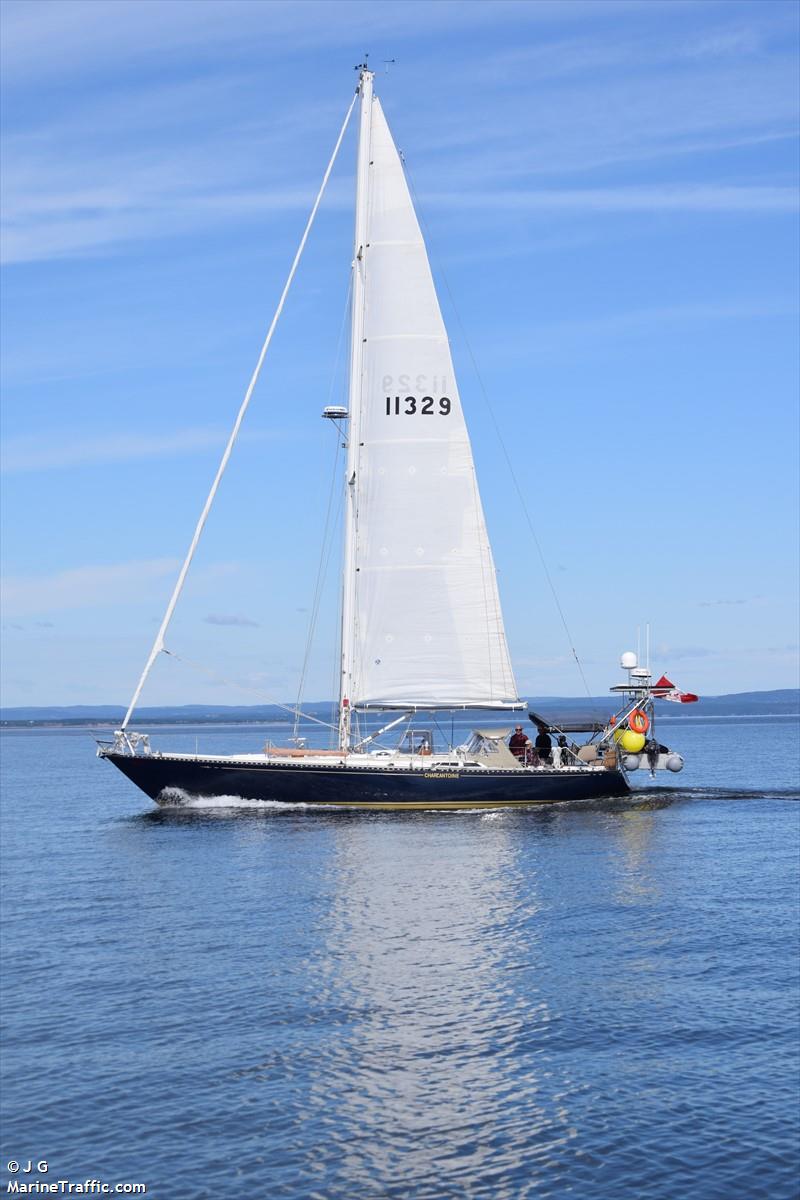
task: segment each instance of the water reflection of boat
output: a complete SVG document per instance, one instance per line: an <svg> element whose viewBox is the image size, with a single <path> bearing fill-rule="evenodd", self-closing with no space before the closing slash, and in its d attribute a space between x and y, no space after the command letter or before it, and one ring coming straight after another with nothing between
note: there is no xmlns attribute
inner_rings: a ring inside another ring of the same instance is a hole
<svg viewBox="0 0 800 1200"><path fill-rule="evenodd" d="M558 1106L549 1101L554 1067L533 1050L547 1044L556 1020L538 972L548 953L540 944L540 909L534 855L522 855L515 813L447 818L419 829L414 821L349 824L335 840L323 886L332 901L319 916L317 935L330 952L322 955L315 993L329 1010L349 1014L327 1049L334 1062L356 1063L354 1086L343 1087L336 1100L337 1119L361 1135L343 1165L344 1193L355 1196L384 1194L401 1146L405 1193L439 1194L433 1181L454 1160L462 1172L490 1159L495 1168L524 1159L534 1172L538 1155L576 1138L563 1088ZM307 1119L331 1111L328 1073L324 1070L305 1098ZM496 1131L516 1127L521 1136L495 1143ZM538 815L548 821L555 810L541 810ZM513 1094L521 1112L508 1105Z"/></svg>

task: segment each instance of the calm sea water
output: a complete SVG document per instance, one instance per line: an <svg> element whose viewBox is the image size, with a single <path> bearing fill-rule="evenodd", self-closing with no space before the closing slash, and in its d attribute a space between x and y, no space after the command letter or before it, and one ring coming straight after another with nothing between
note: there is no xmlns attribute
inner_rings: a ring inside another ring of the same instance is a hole
<svg viewBox="0 0 800 1200"><path fill-rule="evenodd" d="M555 1197L577 1200L788 1200L798 1194L798 728L793 720L695 720L659 729L687 755L688 769L656 790L644 776L632 799L520 812L376 815L267 807L157 810L109 765L96 760L86 732L4 733L2 1015L4 1027L1 1178L9 1161L48 1160L49 1173L15 1178L143 1184L159 1200L236 1197L336 1200ZM264 731L204 729L174 734L173 745L257 749Z"/></svg>

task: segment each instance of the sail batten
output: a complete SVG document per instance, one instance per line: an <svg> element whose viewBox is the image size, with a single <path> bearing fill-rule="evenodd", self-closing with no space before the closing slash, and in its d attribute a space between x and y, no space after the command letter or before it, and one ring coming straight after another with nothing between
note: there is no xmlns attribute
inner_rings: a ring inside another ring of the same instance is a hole
<svg viewBox="0 0 800 1200"><path fill-rule="evenodd" d="M367 128L362 124L359 164L361 222L356 234L356 268L361 286L358 311L354 308L354 337L360 338L351 362L351 444L348 462L350 579L345 581L343 695L354 708L509 708L519 704L507 648L494 567L449 345L423 239L400 160L379 102L369 88ZM369 146L366 172L361 151Z"/></svg>

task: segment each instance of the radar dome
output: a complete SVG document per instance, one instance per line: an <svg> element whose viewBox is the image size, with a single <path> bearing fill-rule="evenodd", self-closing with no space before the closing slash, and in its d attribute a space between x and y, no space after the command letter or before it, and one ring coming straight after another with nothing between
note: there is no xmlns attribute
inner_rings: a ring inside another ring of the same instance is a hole
<svg viewBox="0 0 800 1200"><path fill-rule="evenodd" d="M631 651L627 651L622 654L620 661L621 668L629 670L635 668L637 665L637 655Z"/></svg>

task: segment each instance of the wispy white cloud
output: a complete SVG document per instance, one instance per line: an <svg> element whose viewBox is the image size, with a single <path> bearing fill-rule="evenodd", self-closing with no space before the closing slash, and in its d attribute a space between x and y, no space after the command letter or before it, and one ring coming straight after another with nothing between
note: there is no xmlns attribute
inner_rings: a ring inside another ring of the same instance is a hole
<svg viewBox="0 0 800 1200"><path fill-rule="evenodd" d="M117 564L81 566L46 575L8 576L3 580L0 603L5 615L11 617L28 617L36 614L120 604L130 601L132 595L144 600L152 593L152 585L177 572L180 561L171 557Z"/></svg>
<svg viewBox="0 0 800 1200"><path fill-rule="evenodd" d="M597 188L549 189L501 189L486 191L428 194L427 203L449 208L505 209L530 212L541 211L608 213L621 212L661 213L666 212L721 213L795 212L800 206L800 198L795 188L779 186L732 186L687 183L683 184L639 185Z"/></svg>
<svg viewBox="0 0 800 1200"><path fill-rule="evenodd" d="M702 35L691 41L679 22L667 26L658 41L651 28L648 39L605 35L548 42L525 37L512 49L488 55L472 64L471 76L490 90L495 101L470 111L467 121L462 110L438 96L438 120L425 123L418 112L407 150L413 166L424 169L426 156L448 164L447 178L457 187L474 184L476 177L501 179L509 184L542 175L585 174L616 164L648 164L690 154L706 156L734 148L797 136L798 106L794 20L774 46L769 43L774 31L766 21L764 30L748 31L728 40L729 53L721 53L726 29L719 30L719 54L702 48ZM455 76L446 79L451 94L459 86ZM700 162L698 172L708 171L707 163Z"/></svg>
<svg viewBox="0 0 800 1200"><path fill-rule="evenodd" d="M680 22L671 28L661 29L659 38L640 30L631 22L623 36L605 37L579 35L556 38L541 36L485 56L477 66L477 81L513 84L519 78L556 80L563 77L585 77L587 73L605 72L618 76L619 70L648 73L701 60L713 67L715 61L750 60L769 51L769 46L782 34L791 38L795 27L794 20L769 19L762 22L754 12L752 20L731 25L725 17L717 23L694 31Z"/></svg>
<svg viewBox="0 0 800 1200"><path fill-rule="evenodd" d="M309 210L314 185L303 188L254 189L243 184L237 190L212 187L207 195L191 194L198 180L189 169L178 182L163 181L163 191L146 194L134 187L125 195L99 189L91 194L56 189L34 173L31 183L8 205L5 226L0 236L2 261L7 264L35 262L58 258L111 252L131 242L180 236L245 218L265 222L287 212ZM765 214L797 212L800 202L796 188L779 185L719 185L689 182L681 184L636 185L607 187L466 189L457 191L421 193L422 206L485 213L491 210L566 214L663 213L708 214ZM329 209L351 207L350 191L334 184L325 202ZM47 193L46 205L26 196Z"/></svg>
<svg viewBox="0 0 800 1200"><path fill-rule="evenodd" d="M80 438L68 438L61 440L29 435L7 438L3 446L2 467L4 474L58 469L95 464L105 464L179 454L189 454L212 447L221 447L224 443L224 434L217 430L203 429L189 429L165 435L156 433L150 435L120 432Z"/></svg>
<svg viewBox="0 0 800 1200"><path fill-rule="evenodd" d="M712 657L720 653L719 649L702 646L686 646L662 644L657 647L657 653L660 659L677 661L686 660L694 660Z"/></svg>
<svg viewBox="0 0 800 1200"><path fill-rule="evenodd" d="M543 334L563 330L585 334L593 333L604 335L657 324L748 320L796 317L798 310L796 300L749 298L714 299L698 302L638 308L634 310L571 319L567 321L546 323L540 326Z"/></svg>
<svg viewBox="0 0 800 1200"><path fill-rule="evenodd" d="M271 137L265 160L284 164L265 177L252 168L252 146L246 153L229 134L226 145L216 145L216 134L176 147L167 139L159 150L117 149L94 143L87 145L61 138L57 129L43 138L22 136L6 139L3 184L2 260L6 263L32 262L67 256L103 253L135 241L181 236L248 216L266 221L286 212L309 209L318 183L313 170L321 156L313 151L289 184L285 179L285 161L279 139Z"/></svg>
<svg viewBox="0 0 800 1200"><path fill-rule="evenodd" d="M780 181L715 187L699 181L666 188L629 183L626 187L540 190L529 187L535 177L584 173L618 163L647 164L673 155L700 155L796 136L797 106L793 57L771 49L775 21L715 21L691 34L678 22L667 23L665 37L636 32L635 16L659 10L655 3L439 3L432 5L337 3L253 3L243 0L118 1L103 7L89 0L5 4L6 87L29 88L39 73L53 82L78 70L96 85L73 90L6 137L2 253L6 263L114 253L134 242L189 234L255 218L270 224L284 212L308 209L345 98L286 89L265 113L253 106L266 60L291 80L284 51L352 44L351 28L404 40L442 28L460 33L503 20L510 29L591 18L599 24L595 37L522 37L513 49L450 58L408 63L426 78L426 88L406 88L400 126L420 181L446 177L449 190L432 201L474 209L770 213L792 209L791 191ZM130 69L138 58L171 64L167 80L152 68L144 83ZM453 95L464 96L464 76L480 88L480 104L452 103ZM622 12L632 20L626 37L601 27ZM334 183L328 204L351 204L351 194ZM175 68L184 56L193 65L190 77ZM501 180L503 187L481 188L484 179Z"/></svg>
<svg viewBox="0 0 800 1200"><path fill-rule="evenodd" d="M79 438L69 435L59 438L52 436L22 435L5 439L2 450L2 471L6 474L64 469L95 465L102 465L160 457L185 456L211 449L222 449L228 434L218 429L191 428L167 433L142 434L120 431ZM280 435L261 431L246 432L241 435L241 441L262 440Z"/></svg>
<svg viewBox="0 0 800 1200"><path fill-rule="evenodd" d="M734 662L748 658L767 658L791 662L796 659L799 647L796 642L783 644L753 647L731 647L679 646L663 644L657 647L656 652L661 659L677 661L684 660L716 659Z"/></svg>
<svg viewBox="0 0 800 1200"><path fill-rule="evenodd" d="M30 627L16 622L10 623L3 623L2 629L11 629L23 632ZM51 629L55 628L55 624L50 621L34 621L32 628L37 629Z"/></svg>
<svg viewBox="0 0 800 1200"><path fill-rule="evenodd" d="M259 623L247 617L231 614L210 614L204 618L204 622L217 626L230 626L260 628Z"/></svg>
<svg viewBox="0 0 800 1200"><path fill-rule="evenodd" d="M610 313L584 314L557 320L537 321L534 330L528 325L522 328L508 326L507 333L485 344L485 351L507 362L520 355L527 362L533 354L562 353L578 342L584 348L590 340L599 340L606 344L610 338L620 339L656 329L661 337L666 328L729 322L798 318L798 305L794 299L752 297L709 300L638 308Z"/></svg>
<svg viewBox="0 0 800 1200"><path fill-rule="evenodd" d="M683 42L680 48L682 56L691 59L714 59L744 56L750 56L762 50L767 38L767 29L753 24L744 24L728 28L721 26Z"/></svg>
<svg viewBox="0 0 800 1200"><path fill-rule="evenodd" d="M262 60L281 60L319 46L353 47L356 30L359 45L393 39L393 44L447 30L461 30L502 23L511 28L583 20L587 15L596 17L602 7L594 0L539 0L524 5L512 0L465 4L462 0L437 0L437 4L371 3L367 0L305 0L301 5L294 0L152 0L114 0L113 4L98 5L95 0L6 0L4 22L5 71L10 78L65 77L92 72L112 74L121 67L128 69L144 59L149 67L166 59L175 62L188 55L195 61L204 50L216 60L256 47ZM679 0L604 0L601 15L611 17L622 12L631 17L640 11L679 7Z"/></svg>
<svg viewBox="0 0 800 1200"><path fill-rule="evenodd" d="M699 607L741 606L754 602L743 598L723 598L721 599L697 602Z"/></svg>

